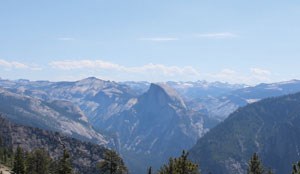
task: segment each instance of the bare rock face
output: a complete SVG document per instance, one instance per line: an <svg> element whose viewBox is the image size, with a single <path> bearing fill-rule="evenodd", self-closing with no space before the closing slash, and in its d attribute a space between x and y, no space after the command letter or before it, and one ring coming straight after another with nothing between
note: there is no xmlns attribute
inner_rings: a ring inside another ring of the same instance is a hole
<svg viewBox="0 0 300 174"><path fill-rule="evenodd" d="M71 156L73 167L80 173L85 173L96 174L97 170L96 166L97 162L101 160L105 151L107 150L105 147L86 142L83 142L76 139L67 137L62 135L61 134L35 128L18 125L11 122L0 116L0 136L6 146L14 149L18 146L22 147L25 151L31 151L38 148L42 148L46 150L50 155L54 159L58 159L62 156L63 152L63 145L68 150Z"/></svg>
<svg viewBox="0 0 300 174"><path fill-rule="evenodd" d="M141 165L132 159L145 162L142 166L150 166L157 167L171 156L178 156L182 150L190 148L205 131L203 127L203 115L197 113L187 109L181 97L173 90L166 86L158 84L151 84L150 89L145 93L136 99L135 104L129 109L111 117L103 124L103 128L112 132L116 132L120 141L121 148L130 168L138 168L133 165ZM139 173L140 172L134 171L134 173Z"/></svg>
<svg viewBox="0 0 300 174"><path fill-rule="evenodd" d="M5 117L15 122L20 124L52 131L57 131L69 136L83 140L105 145L109 143L108 142L103 135L93 129L88 122L87 117L83 113L80 108L68 101L57 100L51 101L45 101L41 99L28 96L11 92L7 90L0 88L0 112L3 113Z"/></svg>

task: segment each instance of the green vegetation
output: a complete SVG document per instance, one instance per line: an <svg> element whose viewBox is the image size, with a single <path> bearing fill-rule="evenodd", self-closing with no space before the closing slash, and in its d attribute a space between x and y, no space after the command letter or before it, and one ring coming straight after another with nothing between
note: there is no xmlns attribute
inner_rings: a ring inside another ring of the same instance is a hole
<svg viewBox="0 0 300 174"><path fill-rule="evenodd" d="M109 150L111 151L106 151L104 154L103 160L100 162L98 166L100 171L100 174L123 174L128 173L128 171L121 157L114 151L113 151Z"/></svg>
<svg viewBox="0 0 300 174"><path fill-rule="evenodd" d="M188 152L187 154L184 150L179 158L171 158L169 159L169 163L162 166L158 173L159 174L200 174L199 169L197 164L195 164L188 159Z"/></svg>
<svg viewBox="0 0 300 174"><path fill-rule="evenodd" d="M4 143L1 137L1 134L0 136L0 164L4 164L5 166L12 167L13 165L13 160L14 162L13 157L14 159L13 154L13 153L12 149L8 148L4 146Z"/></svg>
<svg viewBox="0 0 300 174"><path fill-rule="evenodd" d="M19 145L14 153L13 150L6 148L0 136L0 164L2 164L6 166L13 168L12 169L13 174L72 174L72 168L70 160L70 156L67 151L68 150L65 150L61 159L57 161L54 161L44 149L37 149L30 152L24 152L24 151Z"/></svg>
<svg viewBox="0 0 300 174"><path fill-rule="evenodd" d="M13 169L12 168L13 174L25 174L25 169L26 171L25 164L25 158L24 158L25 156L22 148L21 147L17 147L16 153L15 155Z"/></svg>
<svg viewBox="0 0 300 174"><path fill-rule="evenodd" d="M264 172L264 168L260 159L259 160L259 155L258 157L257 153L254 153L249 162L248 171L247 169L247 174L263 174Z"/></svg>
<svg viewBox="0 0 300 174"><path fill-rule="evenodd" d="M59 161L58 168L58 174L70 174L72 173L72 169L70 160L70 156L67 150L65 149L64 148L63 156L61 160Z"/></svg>
<svg viewBox="0 0 300 174"><path fill-rule="evenodd" d="M50 164L52 163L52 159L50 157L44 149L37 149L30 153L27 153L26 156L26 174L49 174L50 168Z"/></svg>
<svg viewBox="0 0 300 174"><path fill-rule="evenodd" d="M6 164L11 164L13 174L75 174L72 168L70 155L66 149L64 149L61 159L54 161L44 149L37 149L30 152L25 152L19 145L14 153L12 150L5 150L1 137L0 138L0 164L8 165ZM200 174L199 166L188 159L189 153L183 151L180 157L176 158L170 158L167 164L163 165L156 174ZM128 174L128 171L121 157L114 151L109 150L104 153L103 160L98 164L100 174ZM272 169L266 170L263 164L257 153L254 153L249 160L248 165L247 174L273 174ZM300 174L300 161L293 165L292 170L292 174ZM147 171L148 174L153 174L152 167L149 167ZM10 163L11 160L14 163Z"/></svg>

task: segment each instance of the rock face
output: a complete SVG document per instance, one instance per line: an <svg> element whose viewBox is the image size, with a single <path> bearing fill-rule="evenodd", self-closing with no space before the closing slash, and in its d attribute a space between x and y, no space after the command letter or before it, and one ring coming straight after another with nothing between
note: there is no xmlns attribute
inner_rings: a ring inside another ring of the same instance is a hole
<svg viewBox="0 0 300 174"><path fill-rule="evenodd" d="M4 145L8 147L13 147L15 150L17 146L20 146L27 151L30 151L39 148L44 148L50 155L53 159L58 159L62 156L63 152L63 144L70 153L73 166L77 172L81 173L85 173L94 174L98 173L96 166L97 162L103 159L103 153L108 150L102 146L97 145L90 143L80 141L76 139L67 137L60 134L35 128L18 125L11 122L0 116L0 136L3 141Z"/></svg>
<svg viewBox="0 0 300 174"><path fill-rule="evenodd" d="M61 101L57 100L48 102L40 99L34 98L24 95L13 93L6 90L0 88L0 112L4 114L6 118L20 124L44 129L54 131L60 132L66 135L77 138L83 140L93 142L99 144L108 144L108 142L104 136L94 130L90 125L87 118L79 108L68 101Z"/></svg>
<svg viewBox="0 0 300 174"><path fill-rule="evenodd" d="M141 96L135 99L135 104L130 109L110 117L102 126L109 131L116 132L120 140L121 148L125 154L130 153L139 159L142 156L146 158L144 165L157 167L162 162L166 160L171 156L176 156L184 149L190 148L205 131L203 127L203 116L187 109L184 102L178 94L168 86L163 85L151 84L150 89ZM129 166L134 165L131 158L126 158L129 162Z"/></svg>
<svg viewBox="0 0 300 174"><path fill-rule="evenodd" d="M300 159L299 149L300 145L300 141L299 137L300 131L300 93L276 98L266 99L249 105L236 111L232 114L223 122L213 129L198 141L197 143L190 151L191 158L199 163L204 173L210 172L215 173L229 174L234 173L246 173L247 163L253 153L257 152L261 158L265 166L274 169L274 173L289 173L292 168L292 164Z"/></svg>
<svg viewBox="0 0 300 174"><path fill-rule="evenodd" d="M46 101L63 100L71 102L75 105L79 106L80 108L88 118L93 127L98 128L98 125L92 123L97 122L104 121L111 116L124 110L130 107L129 99L136 97L137 93L128 86L114 82L102 80L92 77L78 81L74 82L62 82L34 81L21 80L17 81L0 80L0 86L14 93L28 96L40 99Z"/></svg>

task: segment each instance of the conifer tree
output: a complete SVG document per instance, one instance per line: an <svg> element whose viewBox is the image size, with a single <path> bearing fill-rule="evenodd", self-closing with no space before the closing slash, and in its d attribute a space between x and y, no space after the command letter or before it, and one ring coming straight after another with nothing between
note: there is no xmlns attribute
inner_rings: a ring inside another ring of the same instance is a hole
<svg viewBox="0 0 300 174"><path fill-rule="evenodd" d="M13 174L25 174L25 166L24 157L24 153L22 148L18 146L16 152L14 160L13 169L12 168Z"/></svg>
<svg viewBox="0 0 300 174"><path fill-rule="evenodd" d="M159 172L159 174L175 174L175 169L174 171L175 166L174 164L174 160L173 158L169 158L169 160L168 164L163 165L160 169Z"/></svg>
<svg viewBox="0 0 300 174"><path fill-rule="evenodd" d="M1 133L0 136L0 163L4 163L4 157L5 153L4 155L5 151L4 153L5 146L4 148L3 143L1 136Z"/></svg>
<svg viewBox="0 0 300 174"><path fill-rule="evenodd" d="M3 163L6 164L8 160L8 152L6 148L4 148L3 151Z"/></svg>
<svg viewBox="0 0 300 174"><path fill-rule="evenodd" d="M122 159L115 151L109 150L104 153L104 156L102 162L101 160L98 166L100 171L100 174L123 174L128 173L128 171Z"/></svg>
<svg viewBox="0 0 300 174"><path fill-rule="evenodd" d="M184 151L183 151L181 156L178 158L170 158L168 164L162 166L158 174L200 174L199 169L197 164L195 164L189 160L188 159L188 153Z"/></svg>
<svg viewBox="0 0 300 174"><path fill-rule="evenodd" d="M65 149L64 148L63 156L61 160L59 161L58 168L58 174L70 174L72 173L72 169L70 160L70 156L67 150Z"/></svg>
<svg viewBox="0 0 300 174"><path fill-rule="evenodd" d="M49 174L49 166L51 162L51 158L49 156L45 151L46 150L40 149L38 149L28 154L26 160L26 173L29 174Z"/></svg>
<svg viewBox="0 0 300 174"><path fill-rule="evenodd" d="M247 174L262 174L264 173L264 169L261 161L259 158L258 154L256 153L254 153L249 162L248 171L247 169Z"/></svg>
<svg viewBox="0 0 300 174"><path fill-rule="evenodd" d="M52 161L49 166L49 174L58 174L59 166L58 161Z"/></svg>

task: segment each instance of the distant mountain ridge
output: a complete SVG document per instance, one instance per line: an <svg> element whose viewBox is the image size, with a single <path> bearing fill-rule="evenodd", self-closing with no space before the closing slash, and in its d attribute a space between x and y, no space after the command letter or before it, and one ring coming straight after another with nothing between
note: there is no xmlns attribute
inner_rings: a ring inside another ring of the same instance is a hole
<svg viewBox="0 0 300 174"><path fill-rule="evenodd" d="M280 96L300 92L300 80L293 80L289 81L267 84L260 84L255 86L247 87L246 86L242 88L233 90L218 96L209 96L201 98L196 98L188 103L188 105L197 111L200 111L206 114L211 118L216 120L219 122L226 118L232 113L239 108L266 98Z"/></svg>

